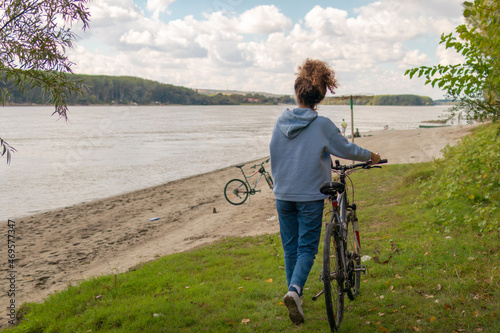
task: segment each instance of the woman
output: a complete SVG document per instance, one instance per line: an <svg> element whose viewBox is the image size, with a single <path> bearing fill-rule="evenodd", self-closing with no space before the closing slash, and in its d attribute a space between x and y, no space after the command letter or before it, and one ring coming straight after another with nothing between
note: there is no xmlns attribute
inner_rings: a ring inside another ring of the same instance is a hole
<svg viewBox="0 0 500 333"><path fill-rule="evenodd" d="M279 219L280 231L285 257L285 266L288 290L283 300L288 309L292 323L299 324L304 321L301 298L305 284L317 254L321 231L325 195L321 194L319 189L322 184L331 181L331 155L350 160L366 161L371 159L374 164L380 162L380 156L349 142L340 132L330 119L318 115L316 107L324 99L327 89L333 93L337 85L334 71L323 61L307 59L303 65L299 66L295 86L298 108L285 110L279 118L274 129L270 145L271 167L274 180L274 192Z"/></svg>

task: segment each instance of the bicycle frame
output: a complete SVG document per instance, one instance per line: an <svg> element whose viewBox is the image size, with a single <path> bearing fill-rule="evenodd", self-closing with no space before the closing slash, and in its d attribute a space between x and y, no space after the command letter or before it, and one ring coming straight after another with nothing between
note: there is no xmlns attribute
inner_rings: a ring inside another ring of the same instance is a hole
<svg viewBox="0 0 500 333"><path fill-rule="evenodd" d="M255 190L256 187L262 177L266 171L264 167L261 164L261 166L259 169L249 176L246 176L246 175L243 170L243 168L240 168L241 171L248 186L250 190L250 194L253 194L258 191ZM249 179L257 174L260 173L259 177L258 177L253 186L253 188L251 185Z"/></svg>
<svg viewBox="0 0 500 333"><path fill-rule="evenodd" d="M340 183L345 184L345 190L341 194L337 194L337 199L336 199L338 207L339 221L341 224L341 229L338 229L344 231L342 237L345 241L347 238L347 216L351 211L351 218L357 222L356 209L356 205L349 206L348 193L348 187L346 183L346 178L348 174L347 170L343 169L339 175ZM357 229L355 235L355 248L361 250L359 231ZM342 258L342 262L345 263L347 258Z"/></svg>

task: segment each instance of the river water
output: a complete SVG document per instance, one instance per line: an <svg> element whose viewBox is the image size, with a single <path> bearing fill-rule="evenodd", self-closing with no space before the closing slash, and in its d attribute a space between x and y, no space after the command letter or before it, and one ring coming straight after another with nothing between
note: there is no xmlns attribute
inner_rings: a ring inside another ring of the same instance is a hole
<svg viewBox="0 0 500 333"><path fill-rule="evenodd" d="M0 221L54 209L78 203L102 198L156 185L267 156L270 137L276 119L286 106L80 106L70 108L69 123L52 115L53 107L3 107L0 111L0 137L16 148L10 165L6 165L4 156L0 161L1 192L0 199ZM354 106L355 127L361 132L382 130L386 124L392 129L415 129L423 121L437 119L447 112L448 106L415 107L377 106ZM339 126L343 118L350 123L350 108L346 106L320 106L319 113L330 118Z"/></svg>

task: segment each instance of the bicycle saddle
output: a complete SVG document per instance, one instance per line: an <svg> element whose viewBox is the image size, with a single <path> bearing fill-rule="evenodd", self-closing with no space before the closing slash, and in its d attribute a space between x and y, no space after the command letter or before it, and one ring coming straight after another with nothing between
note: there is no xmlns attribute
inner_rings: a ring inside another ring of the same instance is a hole
<svg viewBox="0 0 500 333"><path fill-rule="evenodd" d="M320 187L320 192L323 194L328 195L332 195L336 193L340 193L344 192L345 188L345 185L341 183L337 182L329 182L331 183L326 183Z"/></svg>
<svg viewBox="0 0 500 333"><path fill-rule="evenodd" d="M241 168L245 165L245 164L241 165L237 165L234 167Z"/></svg>

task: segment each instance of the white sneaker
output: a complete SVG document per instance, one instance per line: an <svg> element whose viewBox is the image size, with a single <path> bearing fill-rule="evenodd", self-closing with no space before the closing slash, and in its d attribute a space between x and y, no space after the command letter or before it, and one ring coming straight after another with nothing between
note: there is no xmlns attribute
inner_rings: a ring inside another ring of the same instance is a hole
<svg viewBox="0 0 500 333"><path fill-rule="evenodd" d="M288 292L284 297L284 303L288 309L289 311L289 317L292 322L297 325L303 323L304 321L304 316L303 311L301 306L302 302L302 301L298 294L294 291L288 291Z"/></svg>

